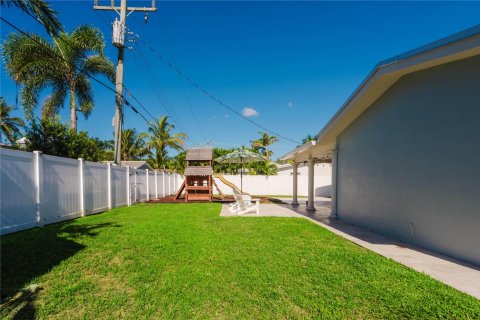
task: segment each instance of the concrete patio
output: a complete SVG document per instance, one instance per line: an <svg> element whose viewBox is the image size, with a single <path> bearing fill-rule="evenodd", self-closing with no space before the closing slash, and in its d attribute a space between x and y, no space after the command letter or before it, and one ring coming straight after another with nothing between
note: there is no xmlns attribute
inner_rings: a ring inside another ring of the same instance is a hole
<svg viewBox="0 0 480 320"><path fill-rule="evenodd" d="M336 234L376 253L396 261L419 272L425 273L435 279L458 290L480 299L480 267L437 253L424 249L408 243L392 239L367 229L356 226L338 219L330 218L330 198L315 197L315 204L316 211L306 211L305 200L300 200L300 206L291 206L292 198L277 198L284 203L274 204L260 204L260 214L248 213L240 217L265 217L269 216L293 218L305 218L318 225L327 229ZM229 212L228 205L224 204L220 215L226 217L238 216Z"/></svg>

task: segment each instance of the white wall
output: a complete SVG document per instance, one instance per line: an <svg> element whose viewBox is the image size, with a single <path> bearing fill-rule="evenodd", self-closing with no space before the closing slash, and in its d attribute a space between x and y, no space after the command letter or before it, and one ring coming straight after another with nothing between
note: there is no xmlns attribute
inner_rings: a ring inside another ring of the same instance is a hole
<svg viewBox="0 0 480 320"><path fill-rule="evenodd" d="M243 175L243 191L250 194L257 195L287 195L291 196L293 192L293 177L286 175L263 176ZM315 195L330 197L331 195L331 175L326 175L324 176L315 176L314 181ZM298 175L298 196L307 196L308 178L306 175ZM240 189L240 175L224 175L224 178L235 185ZM232 194L232 189L224 184L218 179L214 179L220 189L225 194ZM215 188L213 193L216 193Z"/></svg>
<svg viewBox="0 0 480 320"><path fill-rule="evenodd" d="M314 172L316 176L331 176L332 171L330 163L316 163L315 165ZM292 165L281 165L277 170L277 175L288 175L292 176L293 174L293 170ZM308 174L308 164L304 163L300 163L298 166L298 170L297 171L299 176L307 176Z"/></svg>
<svg viewBox="0 0 480 320"><path fill-rule="evenodd" d="M471 58L420 71L403 77L342 133L338 140L338 164L337 213L339 218L373 229L408 242L480 265L480 123L480 56Z"/></svg>
<svg viewBox="0 0 480 320"><path fill-rule="evenodd" d="M145 201L148 193L151 199L156 198L155 187L155 172L149 172L149 182L147 190L146 170L109 165L34 153L0 148L0 235L70 219L107 210L111 207L118 207ZM163 191L167 190L165 195L175 194L176 190L176 184L183 179L178 175L165 173L165 184L163 180L163 172L157 172L158 196L163 197Z"/></svg>

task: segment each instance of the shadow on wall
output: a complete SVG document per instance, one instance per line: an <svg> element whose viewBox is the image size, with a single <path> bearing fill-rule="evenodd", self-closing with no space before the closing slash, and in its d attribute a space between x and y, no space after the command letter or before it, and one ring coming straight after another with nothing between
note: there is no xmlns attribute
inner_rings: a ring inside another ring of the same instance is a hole
<svg viewBox="0 0 480 320"><path fill-rule="evenodd" d="M332 194L332 189L331 185L327 185L325 186L317 187L315 190L315 196L325 197L329 197L330 198Z"/></svg>
<svg viewBox="0 0 480 320"><path fill-rule="evenodd" d="M98 235L101 229L120 226L110 223L77 225L73 221L57 224L4 236L1 239L0 247L2 256L0 292L1 296L0 307L0 319L34 319L36 312L34 302L40 287L36 285L28 285L33 279L46 273L51 269L84 248L85 246L73 240L81 237Z"/></svg>

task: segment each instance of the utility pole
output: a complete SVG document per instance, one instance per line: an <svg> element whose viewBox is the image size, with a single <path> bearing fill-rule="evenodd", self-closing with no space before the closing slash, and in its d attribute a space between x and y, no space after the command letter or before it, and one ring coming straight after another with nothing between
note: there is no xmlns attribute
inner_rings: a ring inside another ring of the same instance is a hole
<svg viewBox="0 0 480 320"><path fill-rule="evenodd" d="M114 124L115 128L114 139L114 164L120 164L121 160L121 139L123 119L123 113L122 109L123 105L123 87L124 65L124 59L126 24L126 18L135 11L144 12L145 14L145 24L148 20L147 12L152 12L156 11L155 0L152 0L152 6L148 8L146 7L127 7L127 0L120 0L120 7L115 6L115 0L110 0L110 6L102 6L98 5L98 0L94 0L94 10L112 10L117 12L120 16L120 20L116 19L113 23L112 38L112 44L118 48L118 57L116 71L116 78L115 117Z"/></svg>

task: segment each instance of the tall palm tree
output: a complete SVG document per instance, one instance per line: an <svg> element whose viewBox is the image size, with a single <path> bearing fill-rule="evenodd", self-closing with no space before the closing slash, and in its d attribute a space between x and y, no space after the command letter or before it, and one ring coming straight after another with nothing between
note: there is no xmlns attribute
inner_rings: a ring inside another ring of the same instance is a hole
<svg viewBox="0 0 480 320"><path fill-rule="evenodd" d="M77 111L83 114L86 119L92 111L94 103L92 86L87 75L101 74L107 76L113 83L115 72L113 64L102 54L105 44L103 36L99 29L86 25L77 27L72 33L61 32L58 37L53 37L53 44L35 34L26 35L14 33L9 36L2 46L2 54L6 64L7 73L17 82L22 84L21 97L21 103L29 120L33 117L33 109L37 106L41 91L47 87L51 87L51 95L46 98L42 106L42 117L48 117L58 113L68 95L70 110L70 130L77 131Z"/></svg>
<svg viewBox="0 0 480 320"><path fill-rule="evenodd" d="M122 131L121 142L122 143L121 148L121 161L134 160L139 160L146 156L150 154L150 152L146 144L145 139L146 133L137 133L136 129L127 129Z"/></svg>
<svg viewBox="0 0 480 320"><path fill-rule="evenodd" d="M252 148L259 151L260 153L264 155L267 160L270 160L270 157L272 153L270 149L269 151L269 146L278 141L278 137L271 135L270 135L266 132L259 131L260 136L261 135L260 139L255 140L251 141Z"/></svg>
<svg viewBox="0 0 480 320"><path fill-rule="evenodd" d="M57 12L51 8L49 4L42 0L0 0L0 5L9 7L13 5L17 7L26 13L34 17L40 21L44 26L47 32L52 35L58 35L59 32L63 30L60 22L56 16Z"/></svg>
<svg viewBox="0 0 480 320"><path fill-rule="evenodd" d="M166 164L167 158L167 148L171 148L178 151L183 149L183 146L188 135L184 133L172 133L171 131L175 128L174 124L168 122L168 116L164 116L156 119L156 121L149 126L147 136L148 141L147 144L150 149L155 149L155 159L154 163L156 166L158 168Z"/></svg>
<svg viewBox="0 0 480 320"><path fill-rule="evenodd" d="M11 112L15 109L13 106L8 106L4 98L0 96L0 142L3 141L3 135L13 144L20 133L20 128L24 127L25 125L24 121L20 118L10 116Z"/></svg>

